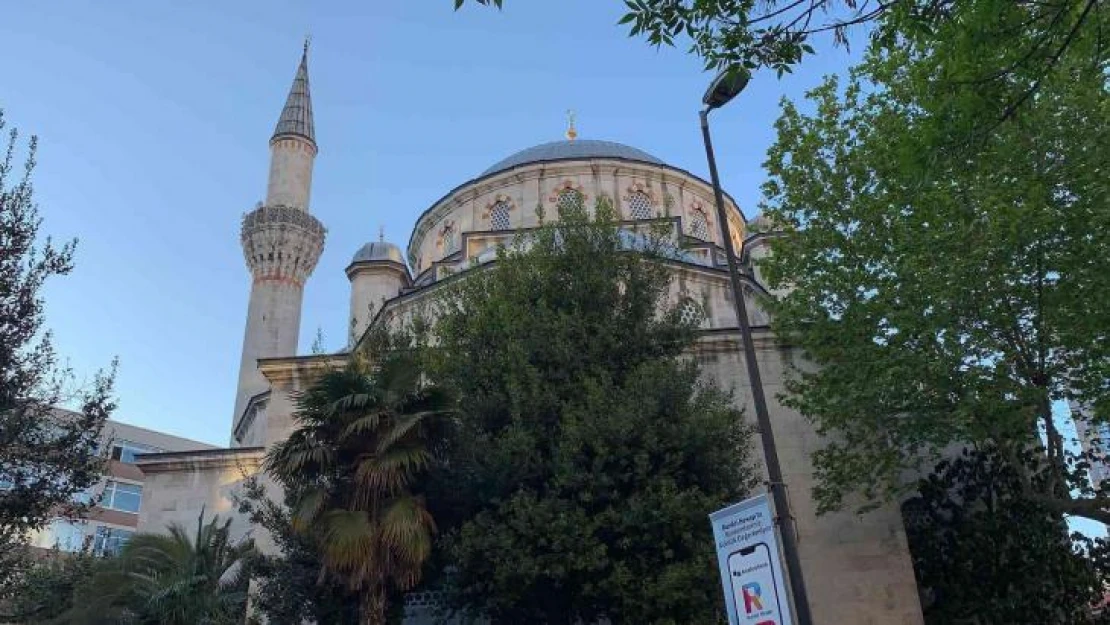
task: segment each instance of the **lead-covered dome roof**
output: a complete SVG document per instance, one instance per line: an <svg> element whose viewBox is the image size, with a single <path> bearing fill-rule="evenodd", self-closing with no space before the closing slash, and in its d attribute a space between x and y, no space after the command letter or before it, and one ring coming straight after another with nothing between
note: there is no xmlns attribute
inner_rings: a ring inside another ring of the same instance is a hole
<svg viewBox="0 0 1110 625"><path fill-rule="evenodd" d="M366 243L358 250L353 257L351 262L355 263L367 261L391 261L404 265L404 257L402 251L395 245L391 243L382 241Z"/></svg>
<svg viewBox="0 0 1110 625"><path fill-rule="evenodd" d="M537 162L599 158L611 158L664 165L662 160L637 148L615 142L599 140L580 139L550 142L524 149L501 160L482 172L483 177L519 166Z"/></svg>

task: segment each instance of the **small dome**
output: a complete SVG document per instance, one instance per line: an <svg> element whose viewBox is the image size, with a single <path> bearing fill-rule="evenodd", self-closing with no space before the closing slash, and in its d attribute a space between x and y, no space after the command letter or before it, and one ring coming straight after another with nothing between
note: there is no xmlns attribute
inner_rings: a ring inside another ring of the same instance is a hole
<svg viewBox="0 0 1110 625"><path fill-rule="evenodd" d="M405 265L404 258L400 248L389 242L380 241L367 243L358 250L353 257L351 262L354 263L372 261L390 261Z"/></svg>
<svg viewBox="0 0 1110 625"><path fill-rule="evenodd" d="M579 139L551 142L531 147L520 151L496 163L484 171L480 176L486 176L522 165L538 162L599 158L610 158L664 165L663 161L654 156L636 148L615 142L597 140Z"/></svg>

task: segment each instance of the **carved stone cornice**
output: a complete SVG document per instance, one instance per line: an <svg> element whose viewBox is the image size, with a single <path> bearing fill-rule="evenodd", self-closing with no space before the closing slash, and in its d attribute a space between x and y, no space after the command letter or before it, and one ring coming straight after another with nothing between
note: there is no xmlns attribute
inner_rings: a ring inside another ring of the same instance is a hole
<svg viewBox="0 0 1110 625"><path fill-rule="evenodd" d="M280 205L276 206L261 206L246 214L242 219L241 240L245 260L255 281L273 280L290 282L301 287L313 271L323 250L326 234L326 230L320 221L304 210Z"/></svg>
<svg viewBox="0 0 1110 625"><path fill-rule="evenodd" d="M236 448L143 454L137 455L136 464L146 475L165 472L208 471L217 469L238 468L242 469L246 476L257 472L261 467L266 449L260 447L251 447L247 448Z"/></svg>

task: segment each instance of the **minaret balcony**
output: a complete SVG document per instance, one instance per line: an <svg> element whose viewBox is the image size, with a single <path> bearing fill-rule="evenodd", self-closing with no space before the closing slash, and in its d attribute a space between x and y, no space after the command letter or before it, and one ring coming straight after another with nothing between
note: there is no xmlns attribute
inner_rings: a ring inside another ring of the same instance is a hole
<svg viewBox="0 0 1110 625"><path fill-rule="evenodd" d="M320 221L309 213L297 208L279 205L272 206L263 205L248 213L242 218L241 237L245 260L255 281L274 280L302 285L312 273L323 250L326 234L326 230Z"/></svg>

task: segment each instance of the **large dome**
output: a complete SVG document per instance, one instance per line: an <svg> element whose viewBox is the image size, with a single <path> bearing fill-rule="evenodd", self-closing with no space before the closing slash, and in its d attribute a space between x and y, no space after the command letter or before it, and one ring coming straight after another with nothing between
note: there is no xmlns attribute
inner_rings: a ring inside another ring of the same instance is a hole
<svg viewBox="0 0 1110 625"><path fill-rule="evenodd" d="M496 163L484 171L480 176L486 176L530 163L551 161L598 158L612 158L663 165L660 159L639 149L619 143L599 140L563 140L538 145L520 151Z"/></svg>

